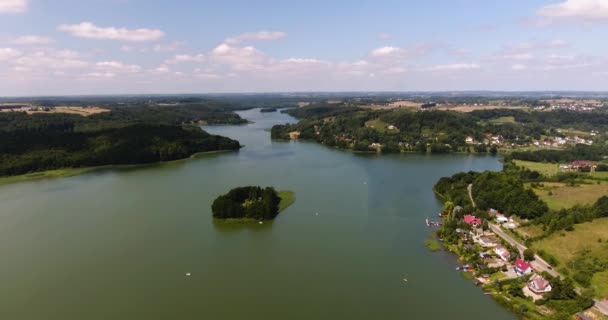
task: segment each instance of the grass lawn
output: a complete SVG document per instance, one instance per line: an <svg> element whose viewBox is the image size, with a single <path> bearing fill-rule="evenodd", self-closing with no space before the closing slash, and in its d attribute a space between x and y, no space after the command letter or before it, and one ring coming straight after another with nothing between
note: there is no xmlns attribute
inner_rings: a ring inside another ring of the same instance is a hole
<svg viewBox="0 0 608 320"><path fill-rule="evenodd" d="M529 169L530 170L537 171L543 175L549 177L555 175L560 172L559 164L547 163L535 162L519 160L514 160L514 162L517 166Z"/></svg>
<svg viewBox="0 0 608 320"><path fill-rule="evenodd" d="M601 218L588 223L578 224L574 226L575 230L570 232L562 231L556 233L546 238L534 243L533 248L537 250L543 250L553 255L559 261L561 266L565 265L574 258L577 253L584 249L590 250L592 254L604 257L608 257L608 218ZM598 239L602 239L602 242L598 242Z"/></svg>
<svg viewBox="0 0 608 320"><path fill-rule="evenodd" d="M601 197L608 194L608 183L603 181L599 184L595 181L590 181L590 184L582 184L574 187L561 183L553 183L545 182L543 187L533 190L541 199L547 203L550 209L557 210L565 208L569 208L577 204L592 204Z"/></svg>
<svg viewBox="0 0 608 320"><path fill-rule="evenodd" d="M278 194L281 199L280 203L279 204L279 212L281 212L290 206L295 202L295 193L291 191L281 190L283 191L278 191Z"/></svg>
<svg viewBox="0 0 608 320"><path fill-rule="evenodd" d="M514 123L516 122L514 117L510 116L508 117L501 117L493 119L492 119L488 122L496 124L510 123Z"/></svg>
<svg viewBox="0 0 608 320"><path fill-rule="evenodd" d="M592 281L592 285L598 297L608 297L608 271L602 271L604 272L597 273L593 276Z"/></svg>
<svg viewBox="0 0 608 320"><path fill-rule="evenodd" d="M491 275L490 276L489 281L492 282L498 280L504 279L507 276L502 272L500 271L495 273Z"/></svg>
<svg viewBox="0 0 608 320"><path fill-rule="evenodd" d="M590 176L595 179L608 179L608 172L605 171L601 172L596 172L598 171L589 173Z"/></svg>
<svg viewBox="0 0 608 320"><path fill-rule="evenodd" d="M400 131L397 129L389 130L387 127L390 125L378 119L374 119L376 120L371 120L366 122L365 125L366 127L370 127L375 129L376 130L381 133L389 132L390 133L397 133Z"/></svg>
<svg viewBox="0 0 608 320"><path fill-rule="evenodd" d="M543 234L542 226L538 225L529 225L527 226L518 228L517 230L522 236L526 237L531 238L539 236Z"/></svg>

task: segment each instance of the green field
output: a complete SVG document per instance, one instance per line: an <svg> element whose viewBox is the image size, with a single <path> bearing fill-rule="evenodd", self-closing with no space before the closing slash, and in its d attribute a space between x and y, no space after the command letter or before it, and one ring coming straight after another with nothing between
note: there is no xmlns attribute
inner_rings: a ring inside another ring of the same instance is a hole
<svg viewBox="0 0 608 320"><path fill-rule="evenodd" d="M387 133L385 132L394 133L398 133L399 131L398 129L390 130L387 127L390 125L378 119L374 119L376 120L371 120L366 122L365 125L366 127L370 127L375 129L376 130L381 133Z"/></svg>
<svg viewBox="0 0 608 320"><path fill-rule="evenodd" d="M295 193L291 191L281 190L283 191L278 191L278 194L281 199L280 203L279 204L279 212L281 212L290 206L295 202Z"/></svg>
<svg viewBox="0 0 608 320"><path fill-rule="evenodd" d="M597 296L602 297L608 297L608 271L602 271L604 272L596 273L592 279L592 283L596 292Z"/></svg>
<svg viewBox="0 0 608 320"><path fill-rule="evenodd" d="M560 172L559 164L547 163L535 162L519 160L513 160L515 164L519 167L523 167L533 171L537 171L543 175L549 177L555 175Z"/></svg>
<svg viewBox="0 0 608 320"><path fill-rule="evenodd" d="M572 272L567 266L570 261L574 259L576 255L584 249L589 250L591 255L608 260L608 218L601 218L588 223L579 224L575 225L574 231L568 232L558 232L533 244L535 250L543 250L552 255L557 259L560 265ZM608 290L608 271L606 271L595 275L591 282L592 287L596 290L596 294L606 294Z"/></svg>
<svg viewBox="0 0 608 320"><path fill-rule="evenodd" d="M511 123L516 123L515 119L513 116L509 116L507 117L501 117L489 120L490 123L498 124Z"/></svg>
<svg viewBox="0 0 608 320"><path fill-rule="evenodd" d="M534 188L533 190L542 200L546 202L550 209L555 210L559 210L565 208L570 208L577 204L587 205L595 203L600 197L608 194L608 183L603 181L598 185L596 181L592 181L588 184L582 184L575 186L571 186L561 183L544 182L544 187L538 188Z"/></svg>

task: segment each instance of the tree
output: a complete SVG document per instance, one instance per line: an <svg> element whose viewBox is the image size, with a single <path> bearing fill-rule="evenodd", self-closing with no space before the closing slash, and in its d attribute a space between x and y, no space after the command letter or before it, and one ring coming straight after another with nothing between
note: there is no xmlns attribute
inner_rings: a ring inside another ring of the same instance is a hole
<svg viewBox="0 0 608 320"><path fill-rule="evenodd" d="M535 252L531 249L527 248L529 249L524 250L523 255L525 260L527 261L531 261L535 260Z"/></svg>

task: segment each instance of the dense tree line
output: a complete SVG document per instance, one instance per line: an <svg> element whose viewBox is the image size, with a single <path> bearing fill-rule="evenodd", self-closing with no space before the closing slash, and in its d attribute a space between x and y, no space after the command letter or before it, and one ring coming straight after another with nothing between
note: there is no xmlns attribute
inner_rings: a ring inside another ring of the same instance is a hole
<svg viewBox="0 0 608 320"><path fill-rule="evenodd" d="M225 219L236 219L247 218L259 220L270 220L275 218L279 211L279 204L281 199L275 189L271 187L262 188L258 186L247 186L245 187L238 187L231 190L227 194L222 195L215 199L211 207L214 218Z"/></svg>
<svg viewBox="0 0 608 320"><path fill-rule="evenodd" d="M548 150L526 151L520 151L514 152L510 155L513 159L540 162L563 163L578 160L601 161L608 153L608 145L576 145L576 146L563 150Z"/></svg>
<svg viewBox="0 0 608 320"><path fill-rule="evenodd" d="M56 113L38 113L30 115L22 112L0 112L0 175L14 175L51 169L118 164L135 164L174 160L188 157L195 153L220 150L235 150L241 147L238 142L224 137L209 134L197 127L187 125L193 123L223 124L228 123L236 124L245 123L245 119L240 118L227 103L210 101L197 98L183 97L177 100L168 99L165 104L160 97L145 103L141 97L136 98L122 97L122 103L118 103L115 98L86 98L85 102L108 103L103 107L107 107L112 111L84 117L79 115ZM38 101L50 104L55 103L64 105L83 101L77 98L62 98L66 101L48 97L49 101Z"/></svg>
<svg viewBox="0 0 608 320"><path fill-rule="evenodd" d="M156 124L146 124L142 123L116 128L82 132L70 130L69 126L43 130L30 130L0 131L0 175L15 175L58 168L124 164L134 164L149 163L187 158L195 153L220 150L235 150L241 147L237 141L223 137L209 134L197 127L187 127Z"/></svg>
<svg viewBox="0 0 608 320"><path fill-rule="evenodd" d="M496 209L507 214L514 214L523 218L532 219L540 217L548 212L548 207L533 191L525 188L519 177L503 172L493 172L487 171L482 173L470 172L457 174L451 177L445 177L440 179L433 188L436 192L457 205L470 207L470 200L468 197L467 185L472 184L473 197L478 208L485 211L491 208Z"/></svg>

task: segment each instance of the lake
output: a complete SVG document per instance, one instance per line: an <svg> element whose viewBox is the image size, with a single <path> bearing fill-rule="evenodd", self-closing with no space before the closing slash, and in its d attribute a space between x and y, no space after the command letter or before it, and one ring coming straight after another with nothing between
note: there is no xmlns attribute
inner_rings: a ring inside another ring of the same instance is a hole
<svg viewBox="0 0 608 320"><path fill-rule="evenodd" d="M272 142L268 130L273 124L294 122L289 115L248 110L239 114L255 123L243 126L206 126L207 131L237 139L246 147L237 152L207 155L180 162L134 168L104 170L73 177L0 185L0 318L13 320L122 319L380 319L516 319L457 272L455 257L445 253L432 253L422 244L431 231L424 224L425 217L434 218L442 206L430 189L438 178L465 170L501 170L501 163L492 156L455 155L433 156L413 154L391 155L361 155L304 142ZM216 197L234 187L251 184L295 191L297 200L272 223L240 225L217 224L212 221L210 205Z"/></svg>

